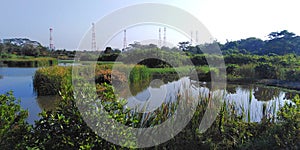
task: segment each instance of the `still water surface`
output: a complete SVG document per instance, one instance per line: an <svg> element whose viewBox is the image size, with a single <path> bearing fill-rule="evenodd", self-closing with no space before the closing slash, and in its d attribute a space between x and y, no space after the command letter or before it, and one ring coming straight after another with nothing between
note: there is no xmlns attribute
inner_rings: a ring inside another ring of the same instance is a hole
<svg viewBox="0 0 300 150"><path fill-rule="evenodd" d="M172 81L167 83L160 82L160 85L156 84L154 86L150 84L147 88L143 89L135 95L126 96L122 98L128 99L128 104L126 105L130 108L135 108L140 112L147 112L152 111L159 107L162 102L174 101L178 99L178 95L180 95L186 91L190 93L198 92L200 97L204 98L210 96L215 96L218 98L222 97L227 106L233 108L238 115L244 115L244 121L260 122L264 116L270 117L275 116L279 109L286 103L293 103L289 100L296 94L296 91L292 92L288 92L278 88L255 85L247 85L227 84L226 90L222 92L216 92L211 90L210 83L202 82L195 85L196 81L190 80L187 76L176 81ZM164 99L161 101L156 100L162 98ZM189 87L191 88L183 88L183 86Z"/></svg>
<svg viewBox="0 0 300 150"><path fill-rule="evenodd" d="M23 109L27 109L29 111L29 115L27 121L31 124L33 124L35 120L39 119L38 113L40 113L42 109L50 110L48 109L53 109L58 100L58 97L54 96L49 96L37 97L37 96L34 90L33 83L33 77L37 68L8 68L4 67L6 68L0 68L0 94L3 94L11 90L16 98L21 100L20 104Z"/></svg>
<svg viewBox="0 0 300 150"><path fill-rule="evenodd" d="M228 84L224 96L227 103L234 105L237 112L246 114L246 120L248 120L248 116L250 116L250 121L259 122L264 115L275 115L279 108L283 106L285 102L289 102L290 98L296 93L287 92L281 89L254 85L240 85ZM20 104L23 109L27 109L29 112L29 116L27 121L31 124L33 124L35 120L39 119L38 113L40 113L43 109L48 110L54 109L60 99L56 96L49 96L37 97L33 85L33 77L37 68L0 68L0 94L6 93L8 91L12 90L16 98L21 100ZM133 100L137 100L141 103L149 101L152 92L156 93L154 98L152 94L152 99L159 99L163 98L165 102L168 101L172 101L176 100L176 96L184 84L186 85L195 83L195 82L186 77L179 80L165 83L161 82L160 84L156 85L151 84L143 89L138 89L139 92L133 95L135 96L123 97L128 99L128 107L133 106ZM201 92L200 94L208 95L210 88L208 83L201 83L199 87L193 88ZM164 101L153 101L150 111L154 109ZM162 95L158 94L162 92ZM265 107L265 112L263 111Z"/></svg>

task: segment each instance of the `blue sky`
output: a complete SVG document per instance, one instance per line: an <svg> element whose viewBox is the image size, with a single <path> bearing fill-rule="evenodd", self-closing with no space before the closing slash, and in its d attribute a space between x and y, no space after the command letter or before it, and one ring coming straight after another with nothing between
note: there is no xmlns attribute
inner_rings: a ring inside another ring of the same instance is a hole
<svg viewBox="0 0 300 150"><path fill-rule="evenodd" d="M80 41L85 34L91 27L91 23L97 21L116 10L130 5L148 2L169 4L178 7L187 11L198 18L208 29L211 33L218 41L224 42L227 40L236 40L253 36L260 38L265 39L267 34L273 31L279 31L285 29L300 35L300 23L299 19L300 9L297 0L287 0L283 1L279 0L108 0L87 0L89 1L78 0L2 0L0 8L1 19L0 28L0 39L18 37L26 37L40 42L46 46L49 44L49 29L51 26L54 30L53 34L55 47L57 48L76 49Z"/></svg>

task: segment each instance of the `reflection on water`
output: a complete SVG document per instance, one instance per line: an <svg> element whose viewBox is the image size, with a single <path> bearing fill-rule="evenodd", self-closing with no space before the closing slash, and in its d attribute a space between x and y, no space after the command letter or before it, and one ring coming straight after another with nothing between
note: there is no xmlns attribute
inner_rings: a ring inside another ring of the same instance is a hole
<svg viewBox="0 0 300 150"><path fill-rule="evenodd" d="M233 105L238 113L238 114L242 114L245 115L245 121L248 120L256 122L259 122L266 114L268 117L275 116L276 116L276 112L287 102L290 103L289 99L285 99L286 92L282 91L278 89L251 85L245 86L244 84L243 86L239 85L231 85L235 88L235 92L231 92L227 94L226 101L229 104Z"/></svg>
<svg viewBox="0 0 300 150"><path fill-rule="evenodd" d="M138 112L149 112L153 111L163 104L161 103L173 102L176 100L180 100L184 98L189 95L189 100L191 100L198 99L199 95L198 89L191 83L194 82L187 77L186 77L176 81L170 82L166 84L165 85L163 80L156 79L152 81L148 87L135 95L126 98L128 101L127 107L132 108L134 108L138 110Z"/></svg>
<svg viewBox="0 0 300 150"><path fill-rule="evenodd" d="M256 98L261 101L267 101L275 99L281 94L279 89L274 89L263 87L258 87L254 88L254 94L255 98Z"/></svg>
<svg viewBox="0 0 300 150"><path fill-rule="evenodd" d="M291 96L295 96L295 93L289 93L285 92L281 89L255 85L240 85L228 84L226 90L224 101L229 105L233 105L237 113L241 115L242 113L245 117L245 121L249 121L258 122L265 116L276 116L276 112L287 102L290 103ZM191 87L196 88L201 97L207 97L212 91L209 83L202 82L193 85L196 81L191 80L186 77L179 80L165 83L164 82L160 82L153 87L152 81L149 86L143 89L134 89L141 92L133 94L127 97L122 97L128 99L128 107L132 108L138 105L146 105L152 109L156 108L161 105L162 102L173 101L177 100L177 96L180 92L183 84L188 84L187 87ZM201 86L194 86L199 85ZM128 89L125 90L128 91Z"/></svg>
<svg viewBox="0 0 300 150"><path fill-rule="evenodd" d="M0 94L3 94L11 90L13 91L13 93L16 98L21 100L20 104L23 109L27 109L29 111L29 115L27 120L30 124L34 124L34 121L39 119L38 113L40 113L42 109L49 110L56 106L54 106L57 102L56 98L50 97L39 97L37 98L33 85L33 77L37 68L6 68L8 67L1 68L0 66L0 76L2 76L2 78L0 78Z"/></svg>
<svg viewBox="0 0 300 150"><path fill-rule="evenodd" d="M234 105L237 112L245 114L247 120L259 122L264 115L270 115L268 116L276 115L276 111L297 94L294 91L289 93L277 88L273 88L253 85L238 85L228 84L226 89L225 100L228 104ZM183 85L193 92L190 93L197 93L204 97L209 95L211 89L209 83L201 82L199 83L186 77L176 81L168 81L164 79L160 80L157 79L152 81L145 81L137 85L131 84L129 88L125 88L120 86L118 95L128 99L128 105L134 106L137 102L141 104L147 103L151 104L148 109L148 112L158 107L162 102L173 101L177 100L179 95L181 94ZM32 82L34 74L37 68L4 68L0 68L0 91L0 95L12 90L16 98L21 100L21 108L29 110L29 116L27 121L33 125L34 121L39 119L38 114L43 110L53 110L59 101L59 96L49 96L37 97L33 87L33 82Z"/></svg>
<svg viewBox="0 0 300 150"><path fill-rule="evenodd" d="M41 109L48 111L55 110L55 109L58 105L61 99L61 97L57 95L53 95L55 96L37 96L37 98L36 99L38 104Z"/></svg>
<svg viewBox="0 0 300 150"><path fill-rule="evenodd" d="M66 66L64 67L69 66L79 66L83 64L79 63L59 63L58 66Z"/></svg>

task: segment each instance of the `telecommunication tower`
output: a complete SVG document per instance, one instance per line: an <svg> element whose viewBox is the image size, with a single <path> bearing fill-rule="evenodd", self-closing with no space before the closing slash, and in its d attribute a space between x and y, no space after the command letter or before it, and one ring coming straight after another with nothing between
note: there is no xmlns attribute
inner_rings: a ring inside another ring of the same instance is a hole
<svg viewBox="0 0 300 150"><path fill-rule="evenodd" d="M126 35L127 37L126 32L126 28L124 31L123 44L123 51L125 51L127 47L127 39Z"/></svg>
<svg viewBox="0 0 300 150"><path fill-rule="evenodd" d="M158 47L160 48L162 43L161 34L161 28L159 28L159 34Z"/></svg>
<svg viewBox="0 0 300 150"><path fill-rule="evenodd" d="M191 46L193 43L193 31L191 31L190 44Z"/></svg>
<svg viewBox="0 0 300 150"><path fill-rule="evenodd" d="M196 34L196 44L198 45L199 44L198 31L197 29Z"/></svg>
<svg viewBox="0 0 300 150"><path fill-rule="evenodd" d="M92 23L92 44L91 49L92 51L96 51L96 36L95 29L95 25L96 24Z"/></svg>
<svg viewBox="0 0 300 150"><path fill-rule="evenodd" d="M49 38L50 42L49 40L49 46L50 50L54 50L53 38L52 35L53 29L52 28L48 29L50 30L50 40Z"/></svg>
<svg viewBox="0 0 300 150"><path fill-rule="evenodd" d="M167 39L166 34L166 27L164 27L164 35L163 42L163 46L166 46L166 37Z"/></svg>

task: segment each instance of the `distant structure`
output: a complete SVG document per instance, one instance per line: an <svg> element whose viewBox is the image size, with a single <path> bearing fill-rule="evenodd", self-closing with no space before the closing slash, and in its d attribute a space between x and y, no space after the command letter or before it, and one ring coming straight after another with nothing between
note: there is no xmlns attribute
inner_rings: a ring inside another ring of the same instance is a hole
<svg viewBox="0 0 300 150"><path fill-rule="evenodd" d="M127 47L127 39L126 35L127 37L126 32L126 28L124 31L123 44L123 49L121 50L125 51Z"/></svg>
<svg viewBox="0 0 300 150"><path fill-rule="evenodd" d="M92 44L91 49L92 51L96 51L97 47L96 49L96 36L95 29L95 25L96 24L92 23L92 41L91 46Z"/></svg>
<svg viewBox="0 0 300 150"><path fill-rule="evenodd" d="M198 29L196 32L196 44L198 45L199 44L198 33Z"/></svg>
<svg viewBox="0 0 300 150"><path fill-rule="evenodd" d="M191 46L193 43L193 31L191 31L190 44Z"/></svg>
<svg viewBox="0 0 300 150"><path fill-rule="evenodd" d="M50 35L49 48L50 50L54 50L53 38L52 35L53 29L52 28L48 29L50 30Z"/></svg>
<svg viewBox="0 0 300 150"><path fill-rule="evenodd" d="M166 46L166 38L167 40L166 33L166 27L164 27L164 33L163 42L163 46L167 47Z"/></svg>
<svg viewBox="0 0 300 150"><path fill-rule="evenodd" d="M161 47L162 42L161 35L161 28L159 28L159 34L158 47Z"/></svg>

